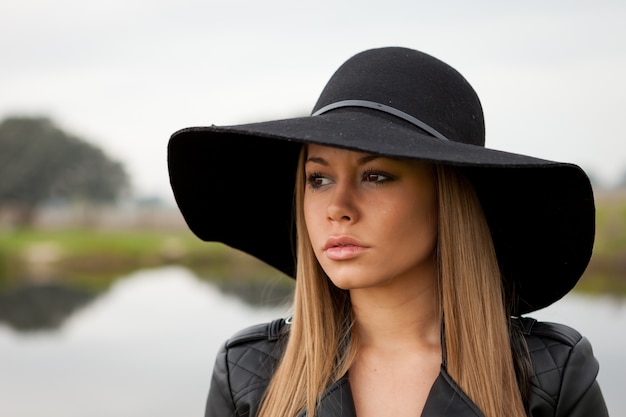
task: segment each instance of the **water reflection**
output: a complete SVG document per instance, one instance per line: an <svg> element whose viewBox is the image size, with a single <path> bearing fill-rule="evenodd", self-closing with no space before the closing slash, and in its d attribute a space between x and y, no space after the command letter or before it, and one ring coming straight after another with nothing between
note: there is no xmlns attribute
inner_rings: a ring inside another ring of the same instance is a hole
<svg viewBox="0 0 626 417"><path fill-rule="evenodd" d="M95 298L95 294L82 290L53 283L34 283L36 284L23 285L6 292L0 294L0 322L4 322L14 329L21 331L33 331L51 329L55 329L61 326L65 319Z"/></svg>
<svg viewBox="0 0 626 417"><path fill-rule="evenodd" d="M41 415L71 417L94 416L202 416L214 358L221 343L234 332L248 325L273 319L287 313L283 303L285 290L271 291L279 285L257 286L243 298L239 296L223 282L217 284L199 279L185 268L173 267L138 272L118 281L100 296L66 304L74 309L55 307L51 311L60 311L54 325L30 325L28 333L3 316L4 324L0 323L0 394L0 415L29 417ZM571 324L591 339L602 366L600 380L613 416L626 415L626 401L621 393L626 367L623 358L626 351L626 305L608 298L588 298L573 294L554 306L534 314L538 318ZM13 301L29 299L13 294ZM270 301L278 304L267 306Z"/></svg>
<svg viewBox="0 0 626 417"><path fill-rule="evenodd" d="M70 417L151 416L202 416L214 358L220 344L238 329L251 324L272 319L285 313L285 307L252 307L237 297L226 295L215 286L199 280L183 268L165 268L139 272L119 281L106 292L68 318L58 329L35 332L21 333L6 325L0 325L0 394L0 415L25 417L42 415Z"/></svg>

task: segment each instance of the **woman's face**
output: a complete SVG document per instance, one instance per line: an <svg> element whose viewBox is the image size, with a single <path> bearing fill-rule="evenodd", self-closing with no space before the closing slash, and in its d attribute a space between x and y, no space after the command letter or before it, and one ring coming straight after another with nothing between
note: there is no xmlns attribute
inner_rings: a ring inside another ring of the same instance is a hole
<svg viewBox="0 0 626 417"><path fill-rule="evenodd" d="M432 165L420 162L386 158L369 154L316 145L308 145L305 163L304 217L314 252L323 269L337 287L348 290L374 287L395 282L411 282L422 276L434 278L434 252L437 236L437 202Z"/></svg>

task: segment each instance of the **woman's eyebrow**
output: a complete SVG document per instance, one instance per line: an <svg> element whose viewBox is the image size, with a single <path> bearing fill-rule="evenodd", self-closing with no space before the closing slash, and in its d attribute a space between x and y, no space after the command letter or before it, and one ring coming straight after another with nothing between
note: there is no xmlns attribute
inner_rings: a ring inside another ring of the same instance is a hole
<svg viewBox="0 0 626 417"><path fill-rule="evenodd" d="M367 155L362 157L357 160L358 165L363 165L374 160L381 158L381 156L377 155ZM305 163L309 163L310 162L319 164L325 166L329 166L329 163L324 158L320 157L309 157L305 162Z"/></svg>
<svg viewBox="0 0 626 417"><path fill-rule="evenodd" d="M320 157L310 157L304 162L307 163L316 163L324 166L328 166L329 165L327 161L324 159Z"/></svg>

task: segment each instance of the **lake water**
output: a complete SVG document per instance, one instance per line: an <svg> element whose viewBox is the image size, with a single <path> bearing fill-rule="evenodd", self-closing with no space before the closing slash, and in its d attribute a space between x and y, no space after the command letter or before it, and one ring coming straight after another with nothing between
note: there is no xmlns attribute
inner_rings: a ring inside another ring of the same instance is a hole
<svg viewBox="0 0 626 417"><path fill-rule="evenodd" d="M104 294L91 301L77 304L71 314L48 328L15 330L15 326L0 321L0 416L21 417L45 416L50 417L140 417L203 416L206 397L215 355L221 343L238 329L286 315L285 307L254 307L209 282L200 280L183 267L169 267L137 272L120 280ZM626 416L626 301L607 297L589 297L571 294L553 306L531 315L538 319L561 322L573 326L590 339L601 365L599 379L612 417Z"/></svg>

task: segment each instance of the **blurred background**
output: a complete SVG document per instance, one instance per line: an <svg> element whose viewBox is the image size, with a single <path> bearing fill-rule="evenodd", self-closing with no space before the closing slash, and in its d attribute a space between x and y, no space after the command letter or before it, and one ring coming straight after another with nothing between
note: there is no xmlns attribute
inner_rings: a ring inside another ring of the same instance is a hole
<svg viewBox="0 0 626 417"><path fill-rule="evenodd" d="M202 415L215 353L226 338L242 327L287 314L292 281L255 260L220 245L200 242L188 231L175 206L167 177L166 148L170 134L182 127L239 123L307 115L329 77L347 58L364 49L394 45L415 48L434 55L458 69L479 92L485 112L488 147L581 165L592 178L597 202L597 239L591 264L575 290L558 303L532 315L537 318L569 324L591 339L601 366L599 378L612 416L626 415L626 400L622 394L626 369L626 149L623 124L626 107L626 3L617 0L504 2L327 0L314 2L210 0L139 0L77 1L7 0L0 5L0 361L0 416L193 416Z"/></svg>

